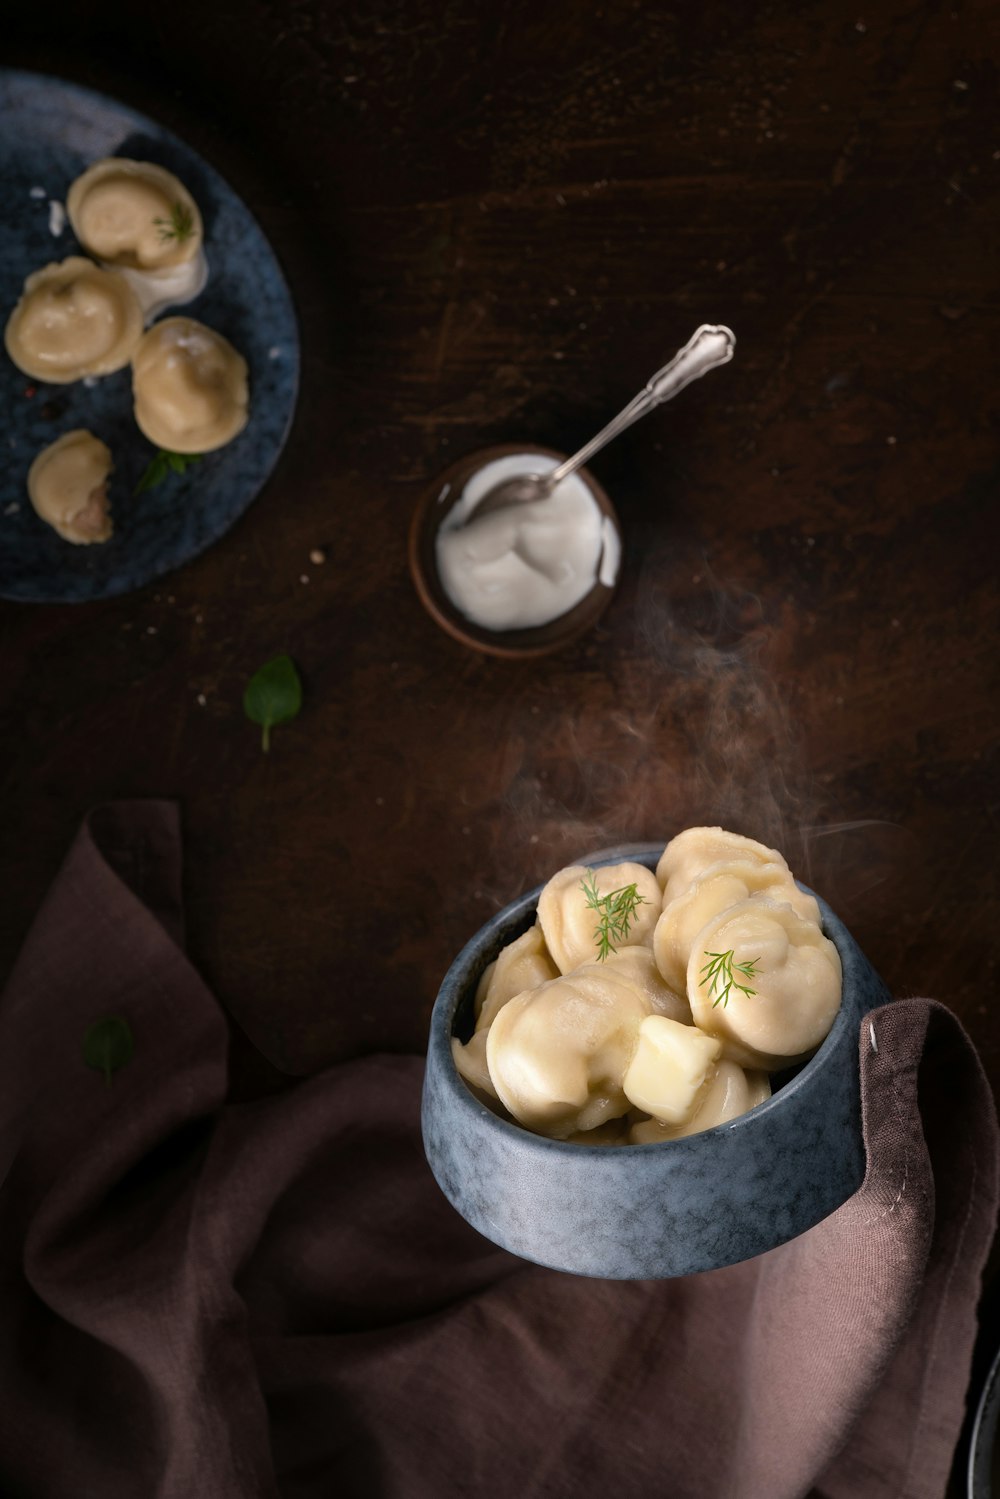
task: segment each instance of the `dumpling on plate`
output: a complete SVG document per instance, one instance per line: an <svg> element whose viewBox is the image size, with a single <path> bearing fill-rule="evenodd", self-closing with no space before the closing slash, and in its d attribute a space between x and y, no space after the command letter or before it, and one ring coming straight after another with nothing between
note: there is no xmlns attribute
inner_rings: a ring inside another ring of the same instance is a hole
<svg viewBox="0 0 1000 1499"><path fill-rule="evenodd" d="M133 357L133 390L135 419L143 434L159 448L182 454L201 454L224 446L242 431L248 420L248 372L245 360L222 335L191 318L176 315L153 325L142 337Z"/></svg>
<svg viewBox="0 0 1000 1499"><path fill-rule="evenodd" d="M34 378L53 384L68 384L86 376L111 374L129 363L142 335L143 320L139 303L124 277L101 269L86 258L77 256L47 265L26 278L21 298L8 319L5 332L6 349L17 367Z"/></svg>
<svg viewBox="0 0 1000 1499"><path fill-rule="evenodd" d="M84 545L108 541L113 532L107 497L107 480L113 468L112 454L105 444L85 429L77 429L66 433L38 454L28 471L27 486L30 500L37 514L67 542Z"/></svg>
<svg viewBox="0 0 1000 1499"><path fill-rule="evenodd" d="M87 251L107 265L156 272L195 260L201 248L204 231L198 205L179 179L157 164L110 156L94 163L70 186L66 208L74 234Z"/></svg>

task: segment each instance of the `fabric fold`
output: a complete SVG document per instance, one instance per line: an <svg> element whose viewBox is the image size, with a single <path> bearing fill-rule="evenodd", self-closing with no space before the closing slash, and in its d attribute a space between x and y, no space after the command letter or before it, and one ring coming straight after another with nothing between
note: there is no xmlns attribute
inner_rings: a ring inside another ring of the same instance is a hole
<svg viewBox="0 0 1000 1499"><path fill-rule="evenodd" d="M677 1281L616 1283L562 1275L518 1260L479 1237L449 1206L425 1166L419 1128L422 1059L379 1055L344 1064L268 1098L227 1104L227 1020L182 950L179 821L172 805L136 802L98 808L81 831L37 919L0 1003L0 1112L10 1161L0 1199L0 1316L11 1335L0 1345L0 1492L16 1499L193 1499L324 1499L331 1493L368 1499L567 1499L613 1492L621 1499L797 1499L930 1499L942 1495L965 1404L980 1282L997 1210L997 1128L990 1086L955 1015L929 999L900 1000L867 1016L858 1034L868 1172L859 1193L811 1232L754 1261ZM108 1081L82 1060L86 1026L110 1014L127 1019L135 1053Z"/></svg>

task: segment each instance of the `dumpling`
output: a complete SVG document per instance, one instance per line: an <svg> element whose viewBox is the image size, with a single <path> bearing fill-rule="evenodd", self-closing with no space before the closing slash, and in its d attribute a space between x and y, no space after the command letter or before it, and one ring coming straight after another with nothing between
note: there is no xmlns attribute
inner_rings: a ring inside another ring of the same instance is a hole
<svg viewBox="0 0 1000 1499"><path fill-rule="evenodd" d="M627 930L620 933L614 946L649 944L661 909L661 892L654 875L642 865L628 862L591 870L583 866L570 866L556 873L543 888L538 902L538 919L548 949L560 971L565 974L598 956L598 946L595 936L601 913L590 907L583 887L592 877L599 896L605 896L635 883L639 900Z"/></svg>
<svg viewBox="0 0 1000 1499"><path fill-rule="evenodd" d="M772 1096L767 1074L760 1071L746 1071L732 1061L720 1060L704 1086L694 1113L683 1123L671 1125L652 1118L633 1124L628 1133L629 1144L656 1143L695 1134L740 1116Z"/></svg>
<svg viewBox="0 0 1000 1499"><path fill-rule="evenodd" d="M155 164L113 157L97 161L72 183L67 196L67 211L74 234L89 253L109 265L155 272L195 260L201 250L204 229L198 206L186 188L172 173Z"/></svg>
<svg viewBox="0 0 1000 1499"><path fill-rule="evenodd" d="M500 1099L514 1117L527 1128L553 1138L564 1138L596 1127L627 1112L628 1104L621 1083L636 1045L640 1026L650 1007L632 986L615 980L606 965L594 963L511 999L498 1013L488 1032L487 1060L490 1077Z"/></svg>
<svg viewBox="0 0 1000 1499"><path fill-rule="evenodd" d="M692 943L703 926L725 909L753 897L763 896L788 905L806 919L819 923L819 910L815 898L798 890L786 864L739 859L712 864L684 891L665 904L654 931L653 951L659 970L667 984L676 989L684 989Z"/></svg>
<svg viewBox="0 0 1000 1499"><path fill-rule="evenodd" d="M134 355L142 334L142 312L132 290L121 275L100 269L84 257L71 257L62 262L49 264L27 277L21 297L10 316L5 329L5 346L16 367L34 378L55 384L67 384L89 375L105 375L124 367Z"/></svg>
<svg viewBox="0 0 1000 1499"><path fill-rule="evenodd" d="M502 949L494 964L489 966L487 983L476 992L476 1031L488 1027L501 1007L516 994L532 989L558 976L558 970L547 952L540 927L536 924L526 932Z"/></svg>
<svg viewBox="0 0 1000 1499"><path fill-rule="evenodd" d="M684 975L678 990L667 985L658 967L652 950L647 946L629 946L621 948L607 957L604 967L617 978L629 983L641 993L648 1003L652 1012L689 1025L692 1021L690 1006L683 993Z"/></svg>
<svg viewBox="0 0 1000 1499"><path fill-rule="evenodd" d="M486 1056L487 1032L499 1010L512 998L521 993L532 990L556 977L558 972L546 950L540 928L536 925L503 948L495 961L488 966L481 978L475 996L476 1025L473 1036L464 1044L452 1037L453 1060L460 1075L474 1090L492 1100L497 1100L498 1096L489 1075Z"/></svg>
<svg viewBox="0 0 1000 1499"><path fill-rule="evenodd" d="M223 336L191 318L177 316L156 323L142 338L133 358L133 389L135 418L144 435L159 448L185 454L204 453L222 447L242 431L248 420L247 363Z"/></svg>
<svg viewBox="0 0 1000 1499"><path fill-rule="evenodd" d="M838 950L814 922L797 914L791 907L758 897L728 908L701 929L688 963L687 991L696 1025L723 1040L723 1056L747 1066L772 1070L811 1055L828 1033L841 1003L842 971ZM714 953L726 956L733 986L723 1000L724 973L714 979L704 971ZM753 990L752 994L743 993L736 985Z"/></svg>
<svg viewBox="0 0 1000 1499"><path fill-rule="evenodd" d="M71 543L84 545L108 541L113 531L107 496L107 479L113 468L112 455L107 446L85 429L76 429L65 434L38 454L28 471L27 486L30 500L37 514L62 537Z"/></svg>
<svg viewBox="0 0 1000 1499"><path fill-rule="evenodd" d="M656 877L663 890L664 905L683 892L709 866L720 861L737 859L763 863L776 863L787 868L787 863L779 852L745 836L726 831L720 827L695 827L684 830L667 844L657 866Z"/></svg>
<svg viewBox="0 0 1000 1499"><path fill-rule="evenodd" d="M478 1031L463 1045L456 1036L451 1038L452 1055L456 1069L465 1082L482 1101L491 1102L498 1101L498 1096L489 1073L486 1055L488 1026Z"/></svg>

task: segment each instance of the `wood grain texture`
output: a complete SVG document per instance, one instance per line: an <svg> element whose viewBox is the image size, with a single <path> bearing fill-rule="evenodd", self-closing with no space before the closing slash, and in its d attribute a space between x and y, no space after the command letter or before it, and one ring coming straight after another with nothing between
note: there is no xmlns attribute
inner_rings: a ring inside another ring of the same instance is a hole
<svg viewBox="0 0 1000 1499"><path fill-rule="evenodd" d="M6 971L84 810L108 797L177 796L184 810L191 950L245 1032L279 1068L300 1072L373 1049L421 1051L436 986L455 951L490 912L561 864L623 840L665 839L685 824L718 821L775 843L834 906L895 992L933 994L956 1009L1000 1083L997 707L997 259L1000 213L996 14L988 0L776 3L732 7L412 0L176 0L168 7L52 2L5 20L5 60L78 78L157 116L210 158L250 203L287 269L302 325L303 395L290 444L267 490L226 539L184 570L129 598L80 607L0 606L0 737L5 825L0 847L0 966ZM628 434L594 463L627 532L623 587L598 630L563 655L520 666L467 654L423 615L405 569L405 534L419 488L466 449L521 437L572 450L705 320L731 323L740 341L734 363ZM307 706L265 758L240 709L244 682L268 656L287 649L301 666Z"/></svg>
<svg viewBox="0 0 1000 1499"><path fill-rule="evenodd" d="M895 991L933 993L959 1011L998 1081L1000 1028L992 1002L1000 905L997 877L997 255L1000 208L995 21L988 3L773 4L738 19L716 6L555 5L278 0L178 1L167 9L59 4L10 23L5 59L78 78L155 114L213 160L251 204L287 269L303 327L303 389L292 439L277 473L245 519L203 558L140 594L87 607L0 607L0 703L6 824L0 859L0 959L6 969L82 812L105 797L171 794L184 805L192 950L222 999L275 1063L294 1072L376 1048L420 1050L437 984L453 953L488 913L561 863L617 841L662 839L688 823L717 820L776 842L840 913ZM468 655L423 616L405 569L405 533L419 487L464 450L521 436L571 450L704 320L728 321L740 339L734 363L628 434L594 463L627 532L623 587L599 629L561 656L522 667ZM301 666L307 707L265 758L239 704L246 679L266 657L287 649Z"/></svg>

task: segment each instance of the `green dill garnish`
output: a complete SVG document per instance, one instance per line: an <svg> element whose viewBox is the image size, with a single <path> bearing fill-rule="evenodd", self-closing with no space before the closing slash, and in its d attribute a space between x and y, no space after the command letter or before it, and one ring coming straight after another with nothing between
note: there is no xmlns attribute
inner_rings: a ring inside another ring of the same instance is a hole
<svg viewBox="0 0 1000 1499"><path fill-rule="evenodd" d="M156 487L168 477L171 472L183 474L189 466L201 461L202 454L180 454L161 449L155 455L140 478L133 492L137 496L147 490Z"/></svg>
<svg viewBox="0 0 1000 1499"><path fill-rule="evenodd" d="M710 960L701 970L700 985L703 986L710 981L709 996L720 990L713 1002L713 1008L722 1002L723 1008L727 1006L730 992L735 989L749 996L755 995L755 990L737 981L733 973L739 973L750 979L756 978L756 964L760 962L760 958L734 963L734 949L721 953L705 951L704 955Z"/></svg>
<svg viewBox="0 0 1000 1499"><path fill-rule="evenodd" d="M587 870L587 875L580 883L586 898L587 908L597 912L599 918L593 934L598 951L599 961L604 961L628 936L637 906L647 901L638 892L635 882L602 895L597 889L595 871Z"/></svg>
<svg viewBox="0 0 1000 1499"><path fill-rule="evenodd" d="M175 240L179 243L183 243L195 233L194 215L188 206L176 201L171 207L169 218L157 217L152 221L158 230L160 241Z"/></svg>

